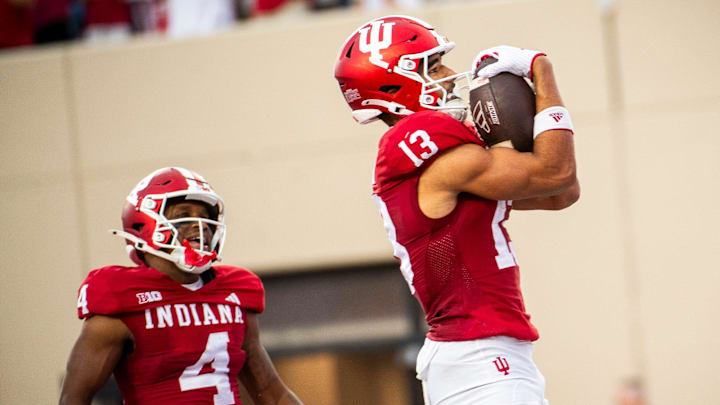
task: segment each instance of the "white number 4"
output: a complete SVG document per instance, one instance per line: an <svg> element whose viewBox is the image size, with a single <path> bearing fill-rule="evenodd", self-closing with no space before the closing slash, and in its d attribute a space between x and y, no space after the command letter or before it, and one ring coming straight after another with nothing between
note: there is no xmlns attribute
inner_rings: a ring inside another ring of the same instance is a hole
<svg viewBox="0 0 720 405"><path fill-rule="evenodd" d="M418 138L423 139L419 146L428 150L423 152L422 152L419 157L412 152L403 139L398 145L403 151L413 162L416 167L421 166L423 162L431 157L439 151L438 147L430 138L428 133L423 130L418 130L411 134L409 140L410 144L416 143Z"/></svg>
<svg viewBox="0 0 720 405"><path fill-rule="evenodd" d="M89 313L89 311L87 307L87 292L88 284L84 284L80 289L77 303L77 307L82 309L82 314L84 315Z"/></svg>
<svg viewBox="0 0 720 405"><path fill-rule="evenodd" d="M217 332L210 334L204 351L197 362L185 369L179 379L181 391L186 391L209 387L217 387L217 393L213 397L214 405L227 405L235 403L235 399L230 386L229 377L229 355L227 349L229 339L228 332ZM212 361L211 367L215 370L211 373L199 374L203 366Z"/></svg>

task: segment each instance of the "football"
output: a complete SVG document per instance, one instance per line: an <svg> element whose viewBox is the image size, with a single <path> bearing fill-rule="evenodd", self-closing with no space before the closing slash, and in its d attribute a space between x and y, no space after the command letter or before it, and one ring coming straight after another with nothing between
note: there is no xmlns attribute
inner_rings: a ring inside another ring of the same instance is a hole
<svg viewBox="0 0 720 405"><path fill-rule="evenodd" d="M473 77L471 84L469 94L470 109L474 123L479 133L489 146L510 140L515 149L522 152L531 152L533 148L533 130L535 111L535 95L533 90L524 78L508 73L502 73L490 78ZM475 72L491 63L497 62L495 58L487 58L481 62Z"/></svg>

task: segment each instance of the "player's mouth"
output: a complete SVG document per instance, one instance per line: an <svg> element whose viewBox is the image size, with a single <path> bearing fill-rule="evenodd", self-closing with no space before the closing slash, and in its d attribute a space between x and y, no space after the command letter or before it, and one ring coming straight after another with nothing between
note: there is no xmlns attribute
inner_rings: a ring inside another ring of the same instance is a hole
<svg viewBox="0 0 720 405"><path fill-rule="evenodd" d="M209 251L209 247L207 243L203 244L201 244L202 242L200 237L198 236L194 236L196 237L192 237L186 238L192 248L196 250L207 251Z"/></svg>

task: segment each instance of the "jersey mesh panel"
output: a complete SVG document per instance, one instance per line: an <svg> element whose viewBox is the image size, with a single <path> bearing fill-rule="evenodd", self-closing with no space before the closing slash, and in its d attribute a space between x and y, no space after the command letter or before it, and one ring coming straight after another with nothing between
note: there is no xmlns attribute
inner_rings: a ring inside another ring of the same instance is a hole
<svg viewBox="0 0 720 405"><path fill-rule="evenodd" d="M453 234L449 228L443 228L441 233L434 235L428 244L426 254L427 260L426 264L427 268L427 275L433 286L440 290L446 288L446 284L454 280L458 280L453 284L458 284L462 283L466 290L472 289L475 285L475 281L470 271L460 259L456 247Z"/></svg>
<svg viewBox="0 0 720 405"><path fill-rule="evenodd" d="M450 281L453 275L457 259L457 251L451 230L447 227L441 230L439 234L434 234L428 244L426 255L427 277L430 282L429 285L438 290L443 290L448 282Z"/></svg>

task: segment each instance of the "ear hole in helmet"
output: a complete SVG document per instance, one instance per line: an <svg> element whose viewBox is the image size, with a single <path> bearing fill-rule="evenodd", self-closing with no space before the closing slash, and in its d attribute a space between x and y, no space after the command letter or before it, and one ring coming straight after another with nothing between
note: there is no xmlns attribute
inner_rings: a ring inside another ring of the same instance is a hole
<svg viewBox="0 0 720 405"><path fill-rule="evenodd" d="M133 229L138 232L141 232L144 226L144 224L142 223L136 223L131 226L132 228Z"/></svg>
<svg viewBox="0 0 720 405"><path fill-rule="evenodd" d="M208 205L206 204L208 211L210 219L217 221L219 216L219 209L217 205L213 206ZM214 233L215 231L215 226L211 224L211 228Z"/></svg>
<svg viewBox="0 0 720 405"><path fill-rule="evenodd" d="M394 94L401 89L402 86L394 85L384 85L386 86L382 86L378 89L381 93L382 92L390 94Z"/></svg>

